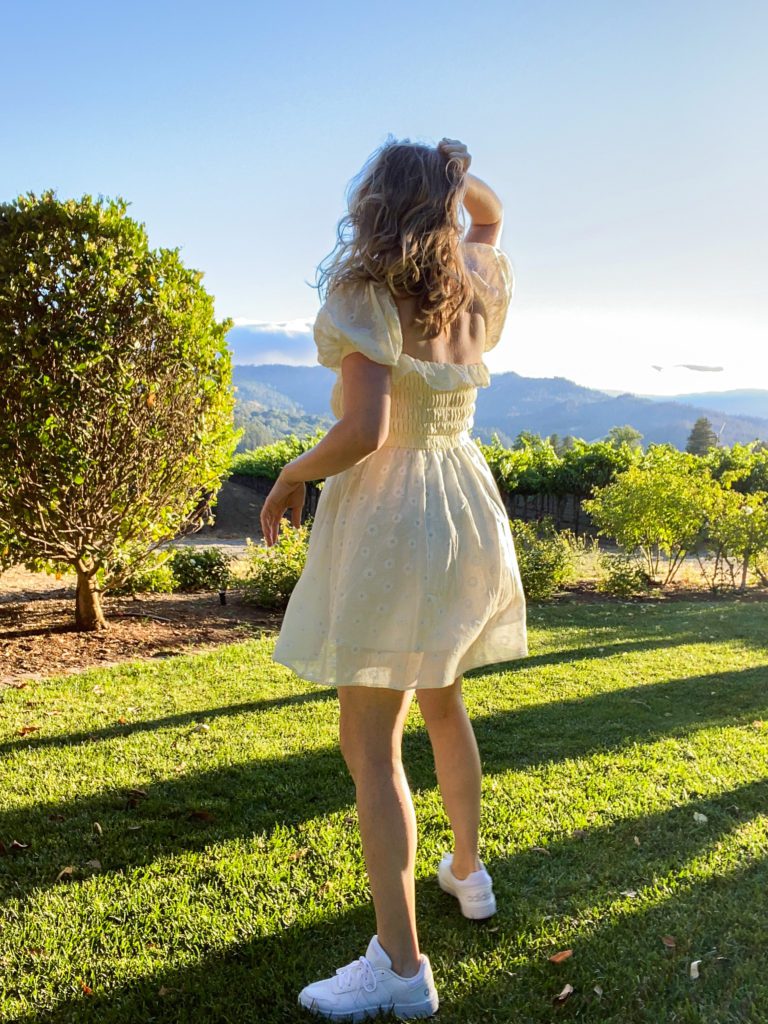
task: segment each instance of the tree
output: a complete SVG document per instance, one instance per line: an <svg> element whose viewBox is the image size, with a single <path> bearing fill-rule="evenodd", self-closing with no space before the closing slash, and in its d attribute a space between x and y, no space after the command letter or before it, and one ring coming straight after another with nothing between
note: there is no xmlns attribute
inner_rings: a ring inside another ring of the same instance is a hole
<svg viewBox="0 0 768 1024"><path fill-rule="evenodd" d="M4 389L4 414L0 422L0 533L18 560L33 567L53 563L72 565L77 574L75 618L78 629L105 629L97 572L130 552L138 559L164 541L202 525L227 470L235 447L231 356L224 340L232 320L215 321L212 297L201 287L202 272L184 267L176 249L150 250L144 226L127 217L125 200L57 199L52 189L38 196L30 192L0 206L0 375Z"/></svg>
<svg viewBox="0 0 768 1024"><path fill-rule="evenodd" d="M717 446L718 442L718 437L712 427L711 421L706 417L700 417L695 422L687 441L685 450L691 454L700 455L706 455L710 448Z"/></svg>
<svg viewBox="0 0 768 1024"><path fill-rule="evenodd" d="M629 424L622 426L615 426L610 429L606 438L609 443L618 447L625 442L630 448L637 449L642 449L642 444L643 434Z"/></svg>
<svg viewBox="0 0 768 1024"><path fill-rule="evenodd" d="M596 490L593 498L583 505L596 524L601 535L612 537L630 553L640 552L649 576L655 579L661 571L661 584L667 584L673 579L688 552L695 549L707 522L715 489L719 486L713 481L710 471L695 457L664 445L651 446L641 465L631 465L606 486ZM662 556L667 561L662 570Z"/></svg>
<svg viewBox="0 0 768 1024"><path fill-rule="evenodd" d="M512 446L512 450L539 449L549 444L540 434L533 432L524 430L517 435Z"/></svg>

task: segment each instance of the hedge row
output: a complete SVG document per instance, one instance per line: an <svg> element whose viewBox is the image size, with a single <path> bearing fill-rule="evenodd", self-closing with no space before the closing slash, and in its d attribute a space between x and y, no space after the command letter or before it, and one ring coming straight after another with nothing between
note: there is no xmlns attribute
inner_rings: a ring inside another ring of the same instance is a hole
<svg viewBox="0 0 768 1024"><path fill-rule="evenodd" d="M679 453L670 444L652 445L644 452L625 443L617 445L604 441L590 443L576 438L572 448L559 455L547 440L522 440L520 447L504 448L495 434L490 445L474 439L487 461L499 487L511 495L588 498L598 488L606 486L631 466L648 467L664 452ZM768 491L768 449L753 442L747 445L736 444L731 447L713 447L703 456L678 453L695 465L709 470L713 478L736 491L747 494ZM235 456L230 471L234 474L276 479L284 465L316 444L326 433L320 429L315 434L300 438L293 434L277 442Z"/></svg>

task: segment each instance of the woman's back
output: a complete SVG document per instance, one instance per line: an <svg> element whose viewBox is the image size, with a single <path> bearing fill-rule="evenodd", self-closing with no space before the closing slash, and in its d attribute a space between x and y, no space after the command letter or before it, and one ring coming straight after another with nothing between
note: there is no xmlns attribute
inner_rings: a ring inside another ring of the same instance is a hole
<svg viewBox="0 0 768 1024"><path fill-rule="evenodd" d="M392 295L392 299L398 309L403 345L402 351L414 358L432 362L442 362L460 364L476 363L482 360L485 338L485 324L480 311L473 306L469 311L463 311L449 329L431 339L425 339L420 325L415 322L419 306L418 297L400 297Z"/></svg>

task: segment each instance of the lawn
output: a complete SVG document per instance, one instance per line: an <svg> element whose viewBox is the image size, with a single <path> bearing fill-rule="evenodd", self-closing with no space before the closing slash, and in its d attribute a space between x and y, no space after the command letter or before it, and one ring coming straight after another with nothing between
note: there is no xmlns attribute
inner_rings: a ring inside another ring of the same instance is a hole
<svg viewBox="0 0 768 1024"><path fill-rule="evenodd" d="M436 973L443 1023L578 1021L719 1024L768 1021L768 656L767 605L733 600L579 604L565 601L530 607L531 656L525 661L467 673L465 689L485 765L482 856L495 879L500 913L484 925L467 922L434 881L434 869L451 838L437 792L428 741L415 703L408 724L405 755L420 827L417 879L421 940ZM298 989L363 953L374 926L356 829L353 788L338 750L336 693L300 680L268 658L275 635L267 633L208 653L132 663L0 690L0 1020L23 1022L238 1022L307 1021L295 1004ZM561 1006L552 1003L567 983L574 991ZM547 959L563 949L574 953L560 964Z"/></svg>

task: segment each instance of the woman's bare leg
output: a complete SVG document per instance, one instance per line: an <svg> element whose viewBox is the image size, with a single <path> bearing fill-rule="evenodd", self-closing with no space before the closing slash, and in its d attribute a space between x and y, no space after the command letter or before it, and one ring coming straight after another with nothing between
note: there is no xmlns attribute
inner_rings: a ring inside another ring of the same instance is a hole
<svg viewBox="0 0 768 1024"><path fill-rule="evenodd" d="M444 806L454 834L455 846L451 870L457 878L462 879L479 868L478 847L481 795L481 765L476 739L462 698L460 677L449 687L417 690L417 697L433 750L437 778Z"/></svg>
<svg viewBox="0 0 768 1024"><path fill-rule="evenodd" d="M401 754L402 733L413 693L359 686L340 686L338 690L340 705L340 738L342 753L355 783L360 835L375 909L378 939L391 960L394 972L406 977L416 975L420 967L415 911L414 865L417 839L415 815Z"/></svg>

